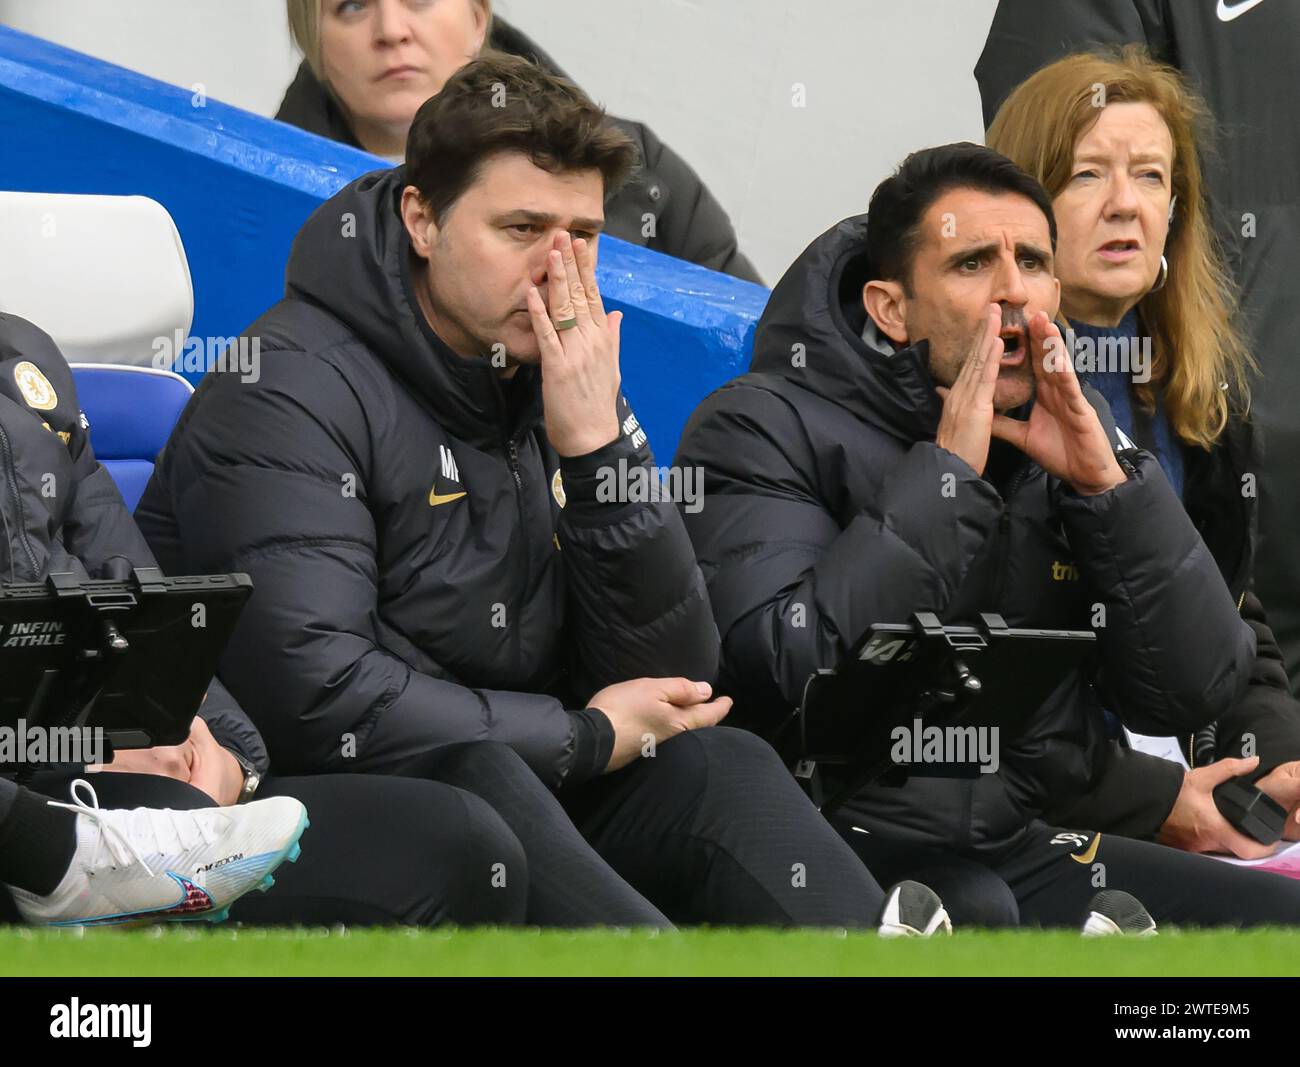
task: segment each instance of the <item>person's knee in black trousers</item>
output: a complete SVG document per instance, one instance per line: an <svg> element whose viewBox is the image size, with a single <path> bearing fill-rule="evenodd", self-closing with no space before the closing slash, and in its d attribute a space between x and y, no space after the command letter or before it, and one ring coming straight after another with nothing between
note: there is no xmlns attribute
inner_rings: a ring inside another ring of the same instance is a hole
<svg viewBox="0 0 1300 1067"><path fill-rule="evenodd" d="M770 745L751 732L719 726L686 732L659 744L654 752L621 769L561 796L579 828L615 869L675 921L691 923L868 927L876 925L885 894L876 880L812 805Z"/></svg>
<svg viewBox="0 0 1300 1067"><path fill-rule="evenodd" d="M520 842L497 812L480 797L449 785L414 778L372 775L327 775L267 779L258 795L291 795L306 805L313 823L303 836L301 861L278 876L276 885L264 896L243 898L230 913L234 920L254 924L365 925L398 924L415 926L519 924L525 922L529 880L528 863Z"/></svg>
<svg viewBox="0 0 1300 1067"><path fill-rule="evenodd" d="M958 928L1011 928L1020 926L1020 912L1014 893L1004 880L992 870L979 864L963 862L949 863L945 861L909 870L897 880L908 879L920 882L932 889L942 900L952 922Z"/></svg>
<svg viewBox="0 0 1300 1067"><path fill-rule="evenodd" d="M880 882L888 886L906 879L921 882L938 894L955 927L1007 928L1020 926L1020 911L1015 894L1007 881L987 865L951 853L874 833L866 833L854 826L853 817L840 814L830 817L831 824Z"/></svg>
<svg viewBox="0 0 1300 1067"><path fill-rule="evenodd" d="M517 925L525 922L529 892L529 866L523 845L498 812L481 798L465 790L455 790L465 807L465 820L457 827L435 826L416 818L415 825L421 828L414 835L415 852L411 874L420 880L422 867L426 873L423 880L430 885L439 874L445 879L445 892L435 911L419 917L418 925L432 925L443 922L465 925ZM448 879L443 871L444 866L455 873ZM428 836L428 847L420 847L422 838Z"/></svg>
<svg viewBox="0 0 1300 1067"><path fill-rule="evenodd" d="M403 768L404 772L448 784L482 798L498 813L518 839L528 860L528 922L546 926L580 927L593 925L671 927L668 917L611 868L579 831L557 797L512 748L494 741L474 741L443 746L425 753L418 763Z"/></svg>

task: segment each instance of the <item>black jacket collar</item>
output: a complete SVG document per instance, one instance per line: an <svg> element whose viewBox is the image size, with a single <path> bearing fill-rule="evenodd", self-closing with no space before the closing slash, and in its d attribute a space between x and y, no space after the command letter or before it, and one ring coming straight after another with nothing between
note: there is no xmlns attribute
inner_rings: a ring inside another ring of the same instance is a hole
<svg viewBox="0 0 1300 1067"><path fill-rule="evenodd" d="M355 147L361 147L335 99L316 78L305 59L300 65L274 117L279 120L320 136Z"/></svg>

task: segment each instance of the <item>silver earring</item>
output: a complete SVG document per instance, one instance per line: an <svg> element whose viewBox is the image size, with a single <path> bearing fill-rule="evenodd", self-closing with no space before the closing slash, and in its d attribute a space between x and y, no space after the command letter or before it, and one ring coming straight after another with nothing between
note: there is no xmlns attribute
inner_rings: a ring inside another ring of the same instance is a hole
<svg viewBox="0 0 1300 1067"><path fill-rule="evenodd" d="M1158 291L1163 288L1167 280L1169 269L1168 262L1166 256L1162 254L1160 258L1160 271L1157 282L1148 292L1153 293Z"/></svg>

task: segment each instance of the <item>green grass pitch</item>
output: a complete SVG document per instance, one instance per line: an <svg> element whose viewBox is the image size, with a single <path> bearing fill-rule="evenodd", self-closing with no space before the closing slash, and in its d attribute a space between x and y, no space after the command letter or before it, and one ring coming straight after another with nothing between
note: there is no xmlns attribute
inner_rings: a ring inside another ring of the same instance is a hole
<svg viewBox="0 0 1300 1067"><path fill-rule="evenodd" d="M969 932L928 940L885 941L870 933L701 929L656 934L648 931L416 930L200 928L196 925L136 930L45 930L0 927L0 976L49 976L282 975L359 976L488 975L517 976L773 976L934 975L991 976L1294 975L1300 972L1300 931L1163 931L1156 938L1084 940L1071 932Z"/></svg>

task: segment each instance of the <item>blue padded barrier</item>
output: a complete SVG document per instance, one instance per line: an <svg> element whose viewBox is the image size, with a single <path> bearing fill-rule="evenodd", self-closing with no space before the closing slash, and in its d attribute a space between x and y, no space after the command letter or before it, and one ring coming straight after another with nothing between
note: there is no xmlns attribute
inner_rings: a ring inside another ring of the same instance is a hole
<svg viewBox="0 0 1300 1067"><path fill-rule="evenodd" d="M0 26L0 188L22 191L144 195L159 201L174 218L189 259L195 294L194 338L227 337L237 334L283 294L284 267L293 237L312 210L350 180L385 163L379 158ZM625 388L662 464L670 461L686 418L705 394L747 367L754 329L768 290L607 237L602 241L599 277L608 306L625 311L622 366Z"/></svg>

